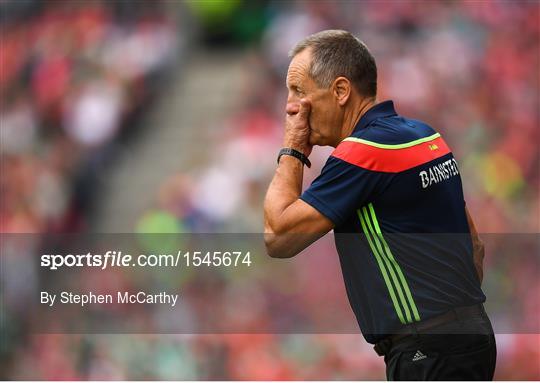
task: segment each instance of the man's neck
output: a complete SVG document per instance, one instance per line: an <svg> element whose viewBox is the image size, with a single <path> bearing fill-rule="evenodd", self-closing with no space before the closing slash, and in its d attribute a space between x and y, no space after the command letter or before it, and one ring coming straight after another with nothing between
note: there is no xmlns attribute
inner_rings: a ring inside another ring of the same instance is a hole
<svg viewBox="0 0 540 383"><path fill-rule="evenodd" d="M353 131L363 115L372 107L376 104L376 100L371 98L363 98L358 104L352 111L349 115L345 117L345 120L341 134L341 136L336 144L336 146L344 139L352 134Z"/></svg>

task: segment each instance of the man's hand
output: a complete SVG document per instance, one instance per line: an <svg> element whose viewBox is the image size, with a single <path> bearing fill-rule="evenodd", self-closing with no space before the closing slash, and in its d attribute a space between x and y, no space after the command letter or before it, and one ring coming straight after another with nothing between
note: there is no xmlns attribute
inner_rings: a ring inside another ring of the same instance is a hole
<svg viewBox="0 0 540 383"><path fill-rule="evenodd" d="M265 246L269 255L273 257L285 258L294 256L333 228L334 224L317 210L299 198L302 191L303 163L294 157L282 156L274 177L268 189L264 204ZM301 103L289 103L286 108L287 114L285 126L284 146L300 151L308 157L313 147L309 144L310 129L309 124L310 102L302 98Z"/></svg>
<svg viewBox="0 0 540 383"><path fill-rule="evenodd" d="M284 143L284 147L292 148L301 152L308 157L312 151L312 147L309 143L310 131L309 120L309 116L311 109L311 105L307 99L301 99L299 103L288 103L286 107L286 113Z"/></svg>

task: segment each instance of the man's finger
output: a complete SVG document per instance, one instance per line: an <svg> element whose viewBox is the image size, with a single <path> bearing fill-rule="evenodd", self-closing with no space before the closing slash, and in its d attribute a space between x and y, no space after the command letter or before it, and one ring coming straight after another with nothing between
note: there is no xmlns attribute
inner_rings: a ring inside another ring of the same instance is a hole
<svg viewBox="0 0 540 383"><path fill-rule="evenodd" d="M301 99L300 101L300 105L299 118L308 120L307 119L309 115L311 106L308 100L304 99Z"/></svg>

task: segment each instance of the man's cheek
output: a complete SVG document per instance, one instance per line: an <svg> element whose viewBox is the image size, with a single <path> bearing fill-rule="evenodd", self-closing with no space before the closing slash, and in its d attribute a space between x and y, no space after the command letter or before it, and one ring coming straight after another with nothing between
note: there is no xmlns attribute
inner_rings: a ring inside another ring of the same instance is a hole
<svg viewBox="0 0 540 383"><path fill-rule="evenodd" d="M314 114L312 110L308 118L308 125L310 129L310 131L317 131L316 127L317 125L315 117L314 119Z"/></svg>

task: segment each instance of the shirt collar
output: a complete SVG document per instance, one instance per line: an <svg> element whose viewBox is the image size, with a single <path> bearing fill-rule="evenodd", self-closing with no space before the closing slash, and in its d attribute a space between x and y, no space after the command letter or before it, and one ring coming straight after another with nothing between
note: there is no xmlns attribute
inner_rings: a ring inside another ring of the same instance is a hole
<svg viewBox="0 0 540 383"><path fill-rule="evenodd" d="M354 129L355 132L359 130L363 129L369 125L373 120L383 117L387 117L397 115L397 114L394 108L394 104L392 100L388 100L377 104L372 107L362 116L357 124Z"/></svg>

